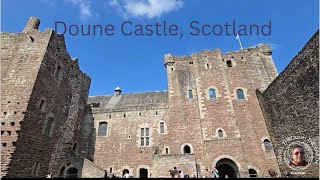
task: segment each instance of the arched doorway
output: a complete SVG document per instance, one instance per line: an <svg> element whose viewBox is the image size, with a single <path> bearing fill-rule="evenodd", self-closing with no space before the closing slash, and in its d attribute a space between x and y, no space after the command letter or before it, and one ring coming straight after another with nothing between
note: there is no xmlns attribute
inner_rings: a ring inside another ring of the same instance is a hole
<svg viewBox="0 0 320 180"><path fill-rule="evenodd" d="M140 168L139 175L140 173L140 178L148 178L148 170L144 168Z"/></svg>
<svg viewBox="0 0 320 180"><path fill-rule="evenodd" d="M238 178L239 176L239 171L237 166L235 162L229 159L225 158L220 160L216 163L216 167L219 172L219 175L223 177L221 178L226 178L224 177L228 176L228 178Z"/></svg>
<svg viewBox="0 0 320 180"><path fill-rule="evenodd" d="M124 169L123 171L122 178L125 174L129 174L129 170L128 169Z"/></svg>
<svg viewBox="0 0 320 180"><path fill-rule="evenodd" d="M77 169L73 167L71 169L70 167L67 171L67 178L77 178L78 169Z"/></svg>

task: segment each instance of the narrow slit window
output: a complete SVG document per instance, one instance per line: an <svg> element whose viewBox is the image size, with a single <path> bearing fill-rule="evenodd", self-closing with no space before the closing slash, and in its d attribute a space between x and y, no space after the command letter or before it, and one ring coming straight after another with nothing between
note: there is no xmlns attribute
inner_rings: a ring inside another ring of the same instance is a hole
<svg viewBox="0 0 320 180"><path fill-rule="evenodd" d="M164 133L164 122L160 122L160 133Z"/></svg>
<svg viewBox="0 0 320 180"><path fill-rule="evenodd" d="M189 99L192 99L193 97L193 93L191 89L190 91L189 89L188 94Z"/></svg>
<svg viewBox="0 0 320 180"><path fill-rule="evenodd" d="M232 67L232 63L231 60L229 60L225 63L227 63L227 67Z"/></svg>

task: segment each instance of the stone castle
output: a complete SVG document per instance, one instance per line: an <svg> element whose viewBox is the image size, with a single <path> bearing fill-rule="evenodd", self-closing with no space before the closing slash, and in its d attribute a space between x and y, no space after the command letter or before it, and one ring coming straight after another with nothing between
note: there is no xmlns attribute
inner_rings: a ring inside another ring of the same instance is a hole
<svg viewBox="0 0 320 180"><path fill-rule="evenodd" d="M1 177L44 177L49 172L53 173L53 177L103 177L122 176L125 172L134 177L169 177L168 171L176 166L192 177L210 177L210 172L215 166L222 176L234 177L270 177L270 169L283 177L289 168L279 163L278 150L281 146L281 142L284 137L298 135L314 139L319 144L319 129L309 130L309 128L318 127L319 51L319 31L314 35L303 49L279 76L273 62L271 49L268 45L262 44L252 48L222 54L219 49L211 51L204 51L187 56L178 57L167 53L164 58L164 65L167 70L168 90L164 91L124 94L118 86L113 95L101 96L88 96L91 78L79 69L78 59L69 57L63 37L48 28L43 32L38 31L40 20L32 17L27 24L22 33L1 33L1 113ZM319 173L317 161L307 168L307 177L317 177ZM292 124L302 121L307 123L300 126L306 129L300 131ZM319 154L319 149L314 149L312 154ZM297 100L293 95L300 96Z"/></svg>

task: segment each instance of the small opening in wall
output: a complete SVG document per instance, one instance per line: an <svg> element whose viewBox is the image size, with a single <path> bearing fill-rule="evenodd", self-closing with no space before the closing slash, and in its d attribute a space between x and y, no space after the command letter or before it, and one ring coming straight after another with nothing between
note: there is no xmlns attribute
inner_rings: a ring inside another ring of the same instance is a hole
<svg viewBox="0 0 320 180"><path fill-rule="evenodd" d="M171 71L173 71L173 68L171 68Z"/></svg>
<svg viewBox="0 0 320 180"><path fill-rule="evenodd" d="M17 102L17 104L20 104L20 102Z"/></svg>
<svg viewBox="0 0 320 180"><path fill-rule="evenodd" d="M156 115L158 115L158 111L156 111Z"/></svg>
<svg viewBox="0 0 320 180"><path fill-rule="evenodd" d="M5 122L1 122L2 125L5 125Z"/></svg>
<svg viewBox="0 0 320 180"><path fill-rule="evenodd" d="M15 146L16 146L16 142L12 142L12 145Z"/></svg>
<svg viewBox="0 0 320 180"><path fill-rule="evenodd" d="M20 130L16 130L16 133L19 134Z"/></svg>
<svg viewBox="0 0 320 180"><path fill-rule="evenodd" d="M141 112L139 112L139 116L141 116Z"/></svg>
<svg viewBox="0 0 320 180"><path fill-rule="evenodd" d="M22 114L26 114L26 112L22 112Z"/></svg>
<svg viewBox="0 0 320 180"><path fill-rule="evenodd" d="M191 61L188 63L193 64L193 61Z"/></svg>
<svg viewBox="0 0 320 180"><path fill-rule="evenodd" d="M7 131L9 136L11 135L11 131Z"/></svg>
<svg viewBox="0 0 320 180"><path fill-rule="evenodd" d="M4 133L4 131L1 131L1 135L5 134Z"/></svg>
<svg viewBox="0 0 320 180"><path fill-rule="evenodd" d="M15 122L11 122L11 126L14 126L15 124Z"/></svg>
<svg viewBox="0 0 320 180"><path fill-rule="evenodd" d="M124 119L126 116L126 114L123 114Z"/></svg>
<svg viewBox="0 0 320 180"><path fill-rule="evenodd" d="M244 59L244 57L241 57L241 59Z"/></svg>
<svg viewBox="0 0 320 180"><path fill-rule="evenodd" d="M128 137L129 138L131 138L130 134Z"/></svg>
<svg viewBox="0 0 320 180"><path fill-rule="evenodd" d="M142 153L142 151L139 152Z"/></svg>
<svg viewBox="0 0 320 180"><path fill-rule="evenodd" d="M8 112L4 112L4 115L8 114L6 113Z"/></svg>
<svg viewBox="0 0 320 180"><path fill-rule="evenodd" d="M30 39L32 43L34 42L34 38L31 36L30 35Z"/></svg>
<svg viewBox="0 0 320 180"><path fill-rule="evenodd" d="M23 121L19 121L19 124L22 125Z"/></svg>
<svg viewBox="0 0 320 180"><path fill-rule="evenodd" d="M168 154L168 148L166 148L166 154Z"/></svg>
<svg viewBox="0 0 320 180"><path fill-rule="evenodd" d="M2 146L5 147L6 147L6 143L2 143Z"/></svg>
<svg viewBox="0 0 320 180"><path fill-rule="evenodd" d="M209 64L208 63L206 64L208 69L209 69Z"/></svg>
<svg viewBox="0 0 320 180"><path fill-rule="evenodd" d="M109 115L109 119L111 119L111 115Z"/></svg>
<svg viewBox="0 0 320 180"><path fill-rule="evenodd" d="M11 103L11 101L8 101L8 103Z"/></svg>
<svg viewBox="0 0 320 180"><path fill-rule="evenodd" d="M14 114L17 114L16 110L15 112L14 110Z"/></svg>

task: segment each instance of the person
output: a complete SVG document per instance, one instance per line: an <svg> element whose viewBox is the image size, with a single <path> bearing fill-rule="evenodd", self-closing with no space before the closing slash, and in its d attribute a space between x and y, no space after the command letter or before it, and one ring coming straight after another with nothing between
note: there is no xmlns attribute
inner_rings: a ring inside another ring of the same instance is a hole
<svg viewBox="0 0 320 180"><path fill-rule="evenodd" d="M123 174L123 178L129 178L130 177L128 172L125 172L124 176Z"/></svg>
<svg viewBox="0 0 320 180"><path fill-rule="evenodd" d="M211 172L212 174L212 178L219 178L219 173L217 169L215 168L213 168Z"/></svg>
<svg viewBox="0 0 320 180"><path fill-rule="evenodd" d="M293 167L306 166L308 164L305 160L305 152L303 147L299 145L295 146L292 150L292 154L291 155L292 161L290 161L289 166Z"/></svg>
<svg viewBox="0 0 320 180"><path fill-rule="evenodd" d="M177 167L174 167L173 174L174 177L179 173Z"/></svg>
<svg viewBox="0 0 320 180"><path fill-rule="evenodd" d="M46 178L52 178L52 173L50 171L46 176Z"/></svg>
<svg viewBox="0 0 320 180"><path fill-rule="evenodd" d="M277 177L277 174L275 170L274 169L270 169L268 170L270 177L275 178L273 177Z"/></svg>
<svg viewBox="0 0 320 180"><path fill-rule="evenodd" d="M184 178L184 172L182 170L178 173L180 173L180 178Z"/></svg>

